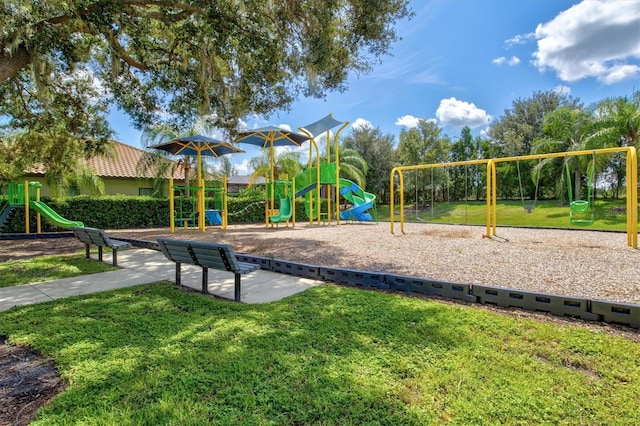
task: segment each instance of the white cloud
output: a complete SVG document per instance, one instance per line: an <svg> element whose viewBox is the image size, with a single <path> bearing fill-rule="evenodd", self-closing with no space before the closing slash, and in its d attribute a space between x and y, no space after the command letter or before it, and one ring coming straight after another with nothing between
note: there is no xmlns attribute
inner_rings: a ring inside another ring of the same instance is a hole
<svg viewBox="0 0 640 426"><path fill-rule="evenodd" d="M553 70L562 81L571 82L593 77L606 84L611 84L637 77L640 73L640 45L638 37L640 25L640 4L636 1L614 1L593 0L582 2L558 14L553 20L537 26L535 34L538 41L533 63L540 71Z"/></svg>
<svg viewBox="0 0 640 426"><path fill-rule="evenodd" d="M512 38L505 41L507 45L507 47L510 47L517 44L525 44L529 41L535 39L535 33L531 32L533 33L529 33L521 35L517 35Z"/></svg>
<svg viewBox="0 0 640 426"><path fill-rule="evenodd" d="M499 66L504 64L506 61L506 59L503 55L502 57L496 58L492 60L492 63Z"/></svg>
<svg viewBox="0 0 640 426"><path fill-rule="evenodd" d="M567 86L561 85L559 85L554 88L554 92L555 92L561 95L570 95L571 93L571 88Z"/></svg>
<svg viewBox="0 0 640 426"><path fill-rule="evenodd" d="M505 63L510 66L514 66L519 64L522 61L517 56L513 56L509 59L503 56L503 57L496 58L492 60L492 63L499 66L505 64Z"/></svg>
<svg viewBox="0 0 640 426"><path fill-rule="evenodd" d="M357 129L373 128L373 127L372 123L367 120L363 118L357 118L351 125L352 128Z"/></svg>
<svg viewBox="0 0 640 426"><path fill-rule="evenodd" d="M409 128L413 128L418 126L420 119L412 115L405 115L401 117L400 117L395 121L395 125L408 127Z"/></svg>
<svg viewBox="0 0 640 426"><path fill-rule="evenodd" d="M248 159L243 159L241 163L239 164L234 164L234 168L238 173L238 175L249 175L253 173L253 169L250 165L250 163Z"/></svg>
<svg viewBox="0 0 640 426"><path fill-rule="evenodd" d="M486 111L475 106L475 104L458 100L453 97L448 99L442 99L436 113L437 119L444 125L459 128L466 126L472 128L476 128L488 124L492 118Z"/></svg>

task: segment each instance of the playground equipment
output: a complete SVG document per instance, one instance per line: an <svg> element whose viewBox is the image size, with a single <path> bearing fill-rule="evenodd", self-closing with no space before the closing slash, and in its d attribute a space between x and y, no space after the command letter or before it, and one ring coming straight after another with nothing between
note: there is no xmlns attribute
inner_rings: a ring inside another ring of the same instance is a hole
<svg viewBox="0 0 640 426"><path fill-rule="evenodd" d="M486 199L486 237L496 236L497 222L497 179L496 164L502 162L508 162L549 158L555 158L618 153L626 153L626 177L627 245L634 248L638 249L638 161L635 147L628 147L605 148L586 151L577 151L530 155L517 157L507 157L446 163L417 165L397 167L392 170L390 174L390 225L391 233L394 233L395 213L394 197L395 193L393 189L395 185L394 179L396 174L398 175L400 204L400 210L399 219L401 232L404 233L404 172L419 169L426 169L442 167L479 164L486 164L487 168Z"/></svg>
<svg viewBox="0 0 640 426"><path fill-rule="evenodd" d="M239 133L241 137L235 141L241 143L246 143L264 148L269 148L270 156L270 175L267 181L267 188L271 188L268 194L268 203L266 207L266 216L265 220L267 225L275 223L269 221L269 217L275 214L275 185L269 185L275 181L274 147L279 146L301 146L309 137L305 135L276 127L270 126Z"/></svg>
<svg viewBox="0 0 640 426"><path fill-rule="evenodd" d="M319 225L323 215L326 219L327 223L331 223L334 216L337 224L342 220L356 220L363 221L372 220L372 216L365 212L370 209L374 209L375 215L375 195L368 193L351 181L339 178L339 133L350 123L337 121L329 114L323 118L299 129L310 138L309 164L307 170L293 178L295 197L305 196L305 208L311 225L315 219ZM327 162L321 162L319 150L315 138L326 132L327 148ZM331 163L331 148L332 142L330 130L341 125L333 137L336 162ZM324 184L327 197L327 213L322 213L321 188ZM340 213L340 195L351 203L352 207ZM314 148L316 152L316 165L312 165L313 152ZM335 199L331 195L331 186L335 187ZM294 204L293 221L295 226L295 206ZM332 207L332 197L334 202Z"/></svg>
<svg viewBox="0 0 640 426"><path fill-rule="evenodd" d="M57 226L65 229L69 229L73 227L84 227L83 223L79 221L74 221L64 218L45 203L40 200L40 190L43 185L38 182L30 182L26 181L23 183L10 183L8 186L8 200L0 216L0 231L3 226L13 215L18 209L24 209L25 223L25 233L30 234L30 210L33 209L36 213L36 233L41 234L41 217L43 217L49 222Z"/></svg>
<svg viewBox="0 0 640 426"><path fill-rule="evenodd" d="M195 210L198 229L205 231L205 189L202 170L202 156L212 156L218 158L219 156L234 153L242 153L244 151L228 143L201 135L190 136L177 138L165 143L149 147L169 152L174 155L197 155L197 183ZM170 189L170 214L174 215L173 204L173 193ZM171 232L174 232L174 218L172 215L171 220ZM173 188L173 179L170 179L170 188ZM225 182L225 193L226 191L226 180Z"/></svg>
<svg viewBox="0 0 640 426"><path fill-rule="evenodd" d="M587 186L587 200L577 199L574 200L572 186L573 186L568 162L565 161L567 178L567 183L570 211L570 223L577 225L590 225L594 223L594 213L592 195L592 191L595 186L595 154L593 154L593 159L589 168L590 170ZM575 194L577 198L581 195Z"/></svg>
<svg viewBox="0 0 640 426"><path fill-rule="evenodd" d="M527 213L532 213L535 208L537 201L539 185L540 171L539 169L537 173L536 178L535 191L533 200L532 204L525 204L524 191L521 177L520 164L520 159L516 160L517 168L518 179L520 191L521 198L523 207ZM540 157L539 161L543 160Z"/></svg>
<svg viewBox="0 0 640 426"><path fill-rule="evenodd" d="M172 178L169 179L169 200L170 222L170 232L174 234L176 226L186 228L192 226L196 226L201 230L205 219L213 226L220 226L225 230L227 226L227 176L224 175L221 187L206 187L204 179L200 179L200 186L183 186L175 185ZM211 194L210 201L212 209L206 209L206 194ZM202 210L203 214L199 214ZM201 222L200 217L203 218Z"/></svg>
<svg viewBox="0 0 640 426"><path fill-rule="evenodd" d="M270 223L280 223L285 222L287 227L292 216L292 199L291 195L292 191L291 186L292 186L292 182L284 180L279 180L272 183L270 182L266 185L267 201L268 199L268 194L274 194L274 197L279 198L279 208L277 209L273 208L269 209L269 205L265 203L266 212L265 217L268 225Z"/></svg>
<svg viewBox="0 0 640 426"><path fill-rule="evenodd" d="M356 184L348 179L340 178L336 172L337 167L337 163L321 163L319 168L311 167L293 178L293 189L296 197L305 196L305 209L308 216L311 220L322 217L321 206L321 198L313 198L314 189L318 189L323 185L332 185L337 187L336 195L340 195L349 202L352 206L345 210L339 212L339 197L336 201L336 219L364 221L370 221L374 218L367 211L372 209L377 217L375 210L375 195L365 191ZM326 214L327 222L331 220L328 211ZM294 208L294 219L295 217L295 206Z"/></svg>

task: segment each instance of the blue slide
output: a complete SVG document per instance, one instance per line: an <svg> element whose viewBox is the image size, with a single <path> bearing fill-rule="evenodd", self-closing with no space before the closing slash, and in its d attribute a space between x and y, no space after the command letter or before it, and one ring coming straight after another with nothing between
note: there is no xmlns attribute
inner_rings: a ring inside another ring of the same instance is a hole
<svg viewBox="0 0 640 426"><path fill-rule="evenodd" d="M339 184L340 195L346 199L352 204L352 208L340 212L341 219L346 220L369 221L373 220L371 214L365 212L373 207L375 202L376 195L366 192L355 183L349 180L341 178Z"/></svg>

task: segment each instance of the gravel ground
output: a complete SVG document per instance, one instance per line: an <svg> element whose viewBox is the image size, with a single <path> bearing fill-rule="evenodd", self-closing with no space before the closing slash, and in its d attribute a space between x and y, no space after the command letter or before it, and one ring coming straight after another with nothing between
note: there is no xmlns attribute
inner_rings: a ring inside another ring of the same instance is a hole
<svg viewBox="0 0 640 426"><path fill-rule="evenodd" d="M484 227L406 223L404 236L396 225L396 235L391 234L389 223L355 223L336 226L310 226L298 223L295 227L266 228L262 225L232 225L226 230L209 227L205 233L195 230L179 230L170 235L167 229L110 231L110 235L154 241L158 235L181 239L197 239L231 244L236 251L261 256L325 266L395 273L462 283L475 283L563 295L640 304L640 251L628 247L626 234L605 232L508 228L499 228L497 237L483 239Z"/></svg>

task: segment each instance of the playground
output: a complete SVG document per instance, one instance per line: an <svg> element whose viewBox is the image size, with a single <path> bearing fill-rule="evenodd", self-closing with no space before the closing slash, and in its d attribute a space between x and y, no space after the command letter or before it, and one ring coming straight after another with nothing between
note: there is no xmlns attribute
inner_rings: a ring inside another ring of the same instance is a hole
<svg viewBox="0 0 640 426"><path fill-rule="evenodd" d="M246 225L230 225L226 230L216 227L208 227L205 233L195 229L182 230L172 235L168 228L136 230L114 230L108 232L115 237L155 241L155 237L166 236L231 244L237 252L310 264L358 270L377 271L423 277L461 283L484 284L538 292L639 304L640 300L640 265L637 260L638 251L627 246L625 233L589 231L535 229L500 227L499 237L483 238L483 226L472 226L406 223L406 235L393 235L388 232L388 223L353 223L347 226L311 226L302 223L288 228L265 228L262 224ZM52 240L4 241L0 248L0 261L47 254L53 252L68 253L82 249L82 244L76 238L62 238Z"/></svg>

